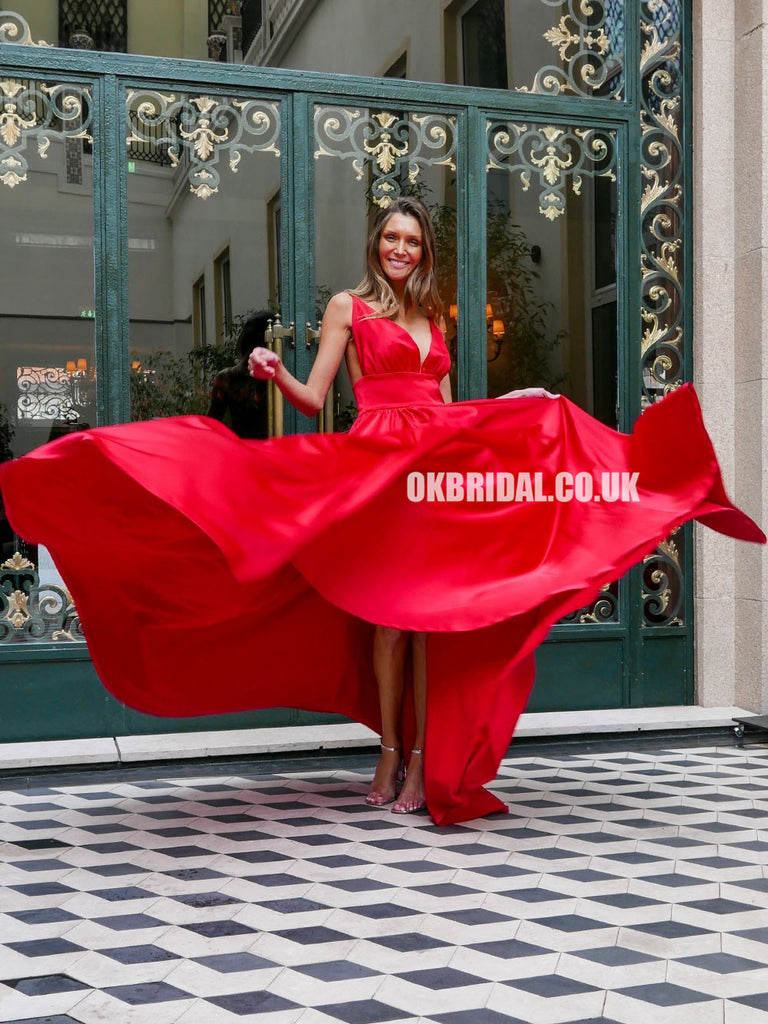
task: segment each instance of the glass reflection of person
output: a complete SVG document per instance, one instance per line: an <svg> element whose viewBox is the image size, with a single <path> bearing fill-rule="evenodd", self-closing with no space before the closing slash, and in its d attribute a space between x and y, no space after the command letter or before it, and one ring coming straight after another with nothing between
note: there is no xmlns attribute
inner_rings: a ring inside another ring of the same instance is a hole
<svg viewBox="0 0 768 1024"><path fill-rule="evenodd" d="M432 323L441 321L441 307L435 276L435 236L429 213L421 201L402 197L378 215L367 244L367 271L361 283L353 292L339 292L330 299L323 320L318 354L306 384L299 383L274 352L258 347L251 354L248 367L260 379L272 379L292 404L301 412L311 417L319 411L344 357L353 386L363 374L359 355L352 337L353 294L365 302L375 318L387 318L404 329L418 349L422 366L429 356L433 342ZM377 625L374 638L373 657L382 721L381 754L366 802L373 805L387 804L395 798L402 755L401 717L404 703L406 659L412 642L413 690L415 731L412 749L408 755L406 780L392 809L398 813L409 813L426 807L423 765L427 702L426 689L426 635ZM452 400L448 373L440 380L440 392L446 404Z"/></svg>
<svg viewBox="0 0 768 1024"><path fill-rule="evenodd" d="M207 415L223 422L228 418L231 428L239 437L249 439L264 439L268 437L266 381L254 378L248 371L248 357L254 349L265 345L264 337L271 314L267 311L259 311L251 316L245 323L238 342L240 361L234 366L226 368L219 372L213 381L211 399Z"/></svg>

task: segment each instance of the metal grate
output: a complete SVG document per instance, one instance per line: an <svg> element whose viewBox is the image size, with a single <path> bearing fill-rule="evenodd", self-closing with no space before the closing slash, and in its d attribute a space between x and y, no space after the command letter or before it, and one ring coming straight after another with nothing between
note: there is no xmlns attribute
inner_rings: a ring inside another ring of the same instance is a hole
<svg viewBox="0 0 768 1024"><path fill-rule="evenodd" d="M232 4L227 0L208 0L208 33L209 35L219 30L223 23L223 17L228 13Z"/></svg>
<svg viewBox="0 0 768 1024"><path fill-rule="evenodd" d="M59 46L64 47L71 47L70 38L73 32L84 30L94 40L94 49L102 51L127 52L127 0L59 0Z"/></svg>

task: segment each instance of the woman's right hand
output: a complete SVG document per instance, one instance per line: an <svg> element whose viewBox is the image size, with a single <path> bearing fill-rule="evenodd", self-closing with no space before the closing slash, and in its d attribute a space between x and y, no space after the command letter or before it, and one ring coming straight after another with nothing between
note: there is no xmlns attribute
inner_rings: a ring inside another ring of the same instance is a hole
<svg viewBox="0 0 768 1024"><path fill-rule="evenodd" d="M248 359L248 371L251 376L258 379L273 379L282 363L281 359L275 352L263 347L256 347L251 353Z"/></svg>

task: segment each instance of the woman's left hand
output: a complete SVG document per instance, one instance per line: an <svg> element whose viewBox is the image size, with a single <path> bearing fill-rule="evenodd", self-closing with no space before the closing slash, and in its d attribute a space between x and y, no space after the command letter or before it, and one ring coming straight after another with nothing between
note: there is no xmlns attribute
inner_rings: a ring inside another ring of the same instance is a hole
<svg viewBox="0 0 768 1024"><path fill-rule="evenodd" d="M529 398L535 397L539 398L543 397L553 399L560 397L556 394L551 393L545 389L540 387L531 387L512 391L496 397L502 399Z"/></svg>

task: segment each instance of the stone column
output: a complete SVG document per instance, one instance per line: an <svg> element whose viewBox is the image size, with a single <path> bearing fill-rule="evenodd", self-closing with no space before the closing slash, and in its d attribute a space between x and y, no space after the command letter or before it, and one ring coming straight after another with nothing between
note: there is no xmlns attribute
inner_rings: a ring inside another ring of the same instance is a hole
<svg viewBox="0 0 768 1024"><path fill-rule="evenodd" d="M735 470L735 386L734 166L735 42L735 5L743 0L697 0L693 3L694 19L693 63L694 279L694 331L693 344L694 382L703 405L705 418L721 462L726 488L734 494ZM735 543L702 527L695 526L695 631L696 702L705 706L730 706L736 702L735 625Z"/></svg>
<svg viewBox="0 0 768 1024"><path fill-rule="evenodd" d="M742 506L768 530L768 477L765 448L768 443L767 325L768 309L768 0L735 0L735 50L736 90L734 116L733 190L735 213L734 252L735 284L735 492ZM752 711L768 713L768 552L752 546L739 545L736 552L735 655L737 702Z"/></svg>

